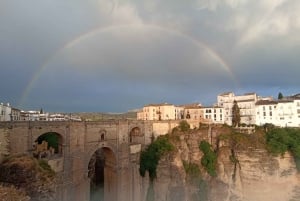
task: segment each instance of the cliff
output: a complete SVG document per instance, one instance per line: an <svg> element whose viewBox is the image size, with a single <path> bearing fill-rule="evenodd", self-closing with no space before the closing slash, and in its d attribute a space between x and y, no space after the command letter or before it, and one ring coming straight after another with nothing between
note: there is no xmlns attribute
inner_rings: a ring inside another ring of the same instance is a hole
<svg viewBox="0 0 300 201"><path fill-rule="evenodd" d="M44 201L56 201L56 180L55 173L51 169L47 162L30 157L26 155L21 155L19 156L11 156L5 159L0 165L0 182L4 185L0 187L0 197L5 198L7 190L11 189L12 194L10 196L14 194L21 195L23 194L22 198L18 197L9 197L8 201L9 200L19 200ZM17 191L21 192L23 193L13 193ZM17 190L13 190L16 188Z"/></svg>
<svg viewBox="0 0 300 201"><path fill-rule="evenodd" d="M227 127L221 126L222 127L205 128L183 132L173 132L170 136L171 142L175 145L176 149L171 153L164 155L159 162L157 169L157 176L153 183L154 197L154 201L185 201L183 200L191 201L195 200L210 201L293 201L300 200L300 175L297 170L294 159L288 152L281 156L274 156L268 153L266 149L263 133L259 131L250 135L246 134L233 134L231 129ZM206 170L201 164L201 159L203 155L198 146L202 140L210 141L217 154L216 176L209 175Z"/></svg>

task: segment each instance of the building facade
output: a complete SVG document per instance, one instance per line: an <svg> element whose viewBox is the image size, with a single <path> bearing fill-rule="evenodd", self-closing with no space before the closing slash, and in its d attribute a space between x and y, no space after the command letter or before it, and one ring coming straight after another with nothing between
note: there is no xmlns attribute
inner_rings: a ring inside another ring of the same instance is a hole
<svg viewBox="0 0 300 201"><path fill-rule="evenodd" d="M12 109L9 103L5 104L1 103L0 106L0 121L11 121L11 115Z"/></svg>
<svg viewBox="0 0 300 201"><path fill-rule="evenodd" d="M174 120L181 119L183 116L184 112L184 108L182 107L176 106L172 104L164 103L160 104L150 104L143 107L143 109L137 112L137 119L140 120Z"/></svg>
<svg viewBox="0 0 300 201"><path fill-rule="evenodd" d="M203 117L206 122L208 122L216 124L224 124L224 108L217 106L212 106L210 107L203 107L202 109L203 113Z"/></svg>
<svg viewBox="0 0 300 201"><path fill-rule="evenodd" d="M196 103L195 104L183 105L182 107L184 108L184 112L183 119L192 120L199 120L199 121L203 119L203 111L201 105L202 104Z"/></svg>
<svg viewBox="0 0 300 201"><path fill-rule="evenodd" d="M256 124L259 125L263 125L267 123L273 124L273 125L281 127L300 127L300 94L296 94L298 95L287 97L281 100L271 101L258 101L256 104Z"/></svg>
<svg viewBox="0 0 300 201"><path fill-rule="evenodd" d="M218 101L217 105L224 108L224 123L229 124L227 125L232 125L232 109L234 101L236 101L240 110L240 116L241 118L240 123L249 125L257 123L255 119L256 115L256 111L255 104L259 99L259 98L256 93L247 93L243 95L241 95L235 96L235 94L231 92L227 92L229 93L224 93L217 96L217 101Z"/></svg>

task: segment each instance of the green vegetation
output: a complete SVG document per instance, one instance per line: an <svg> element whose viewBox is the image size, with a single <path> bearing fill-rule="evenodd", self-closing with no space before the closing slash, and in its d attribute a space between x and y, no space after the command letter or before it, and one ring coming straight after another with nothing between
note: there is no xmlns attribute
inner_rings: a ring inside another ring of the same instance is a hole
<svg viewBox="0 0 300 201"><path fill-rule="evenodd" d="M182 160L183 164L186 174L192 177L200 177L201 175L201 173L198 165L194 163L188 163L187 161L183 161Z"/></svg>
<svg viewBox="0 0 300 201"><path fill-rule="evenodd" d="M288 128L275 128L267 132L266 137L267 149L272 153L276 155L281 154L283 155L286 151L290 151L292 154L295 160L297 168L300 172L300 129Z"/></svg>
<svg viewBox="0 0 300 201"><path fill-rule="evenodd" d="M55 149L55 153L58 153L59 139L59 135L57 133L51 132L47 132L49 133L46 133L40 136L37 140L40 145L42 142L43 141L47 141L48 143L48 148L52 147L53 148Z"/></svg>
<svg viewBox="0 0 300 201"><path fill-rule="evenodd" d="M278 100L284 99L283 98L284 96L283 95L280 91L278 94Z"/></svg>
<svg viewBox="0 0 300 201"><path fill-rule="evenodd" d="M232 130L231 133L225 134L221 134L219 137L220 140L226 140L228 143L231 149L243 148L247 148L247 147L252 145L252 143L250 137L252 136L237 132L236 132Z"/></svg>
<svg viewBox="0 0 300 201"><path fill-rule="evenodd" d="M153 182L150 182L149 185L147 192L146 199L146 201L154 201L155 200L155 196Z"/></svg>
<svg viewBox="0 0 300 201"><path fill-rule="evenodd" d="M194 163L190 163L186 161L182 161L183 163L184 168L187 175L188 181L194 186L198 186L198 191L192 193L191 196L192 199L190 200L194 200L207 201L208 199L208 186L206 181L204 180L203 180L200 169L198 165Z"/></svg>
<svg viewBox="0 0 300 201"><path fill-rule="evenodd" d="M31 199L29 200L45 200L45 198L55 198L56 194L55 185L52 184L56 182L55 172L49 166L46 161L38 160L31 156L23 154L24 155L13 155L5 159L0 165L0 182L6 185L10 185L14 186L18 189L23 189L25 194L27 194ZM11 197L7 199L4 196L3 198L0 191L0 200L23 200L24 199ZM54 199L46 199L49 200L56 200Z"/></svg>
<svg viewBox="0 0 300 201"><path fill-rule="evenodd" d="M40 159L39 161L38 159L38 163L41 168L50 175L53 175L54 177L55 173L48 163L47 161Z"/></svg>
<svg viewBox="0 0 300 201"><path fill-rule="evenodd" d="M217 154L211 149L211 145L206 141L201 141L199 146L200 150L204 153L204 155L201 159L201 163L208 173L212 176L216 176L216 170Z"/></svg>
<svg viewBox="0 0 300 201"><path fill-rule="evenodd" d="M179 129L183 132L189 131L190 130L190 126L186 120L184 120L180 122L179 125Z"/></svg>
<svg viewBox="0 0 300 201"><path fill-rule="evenodd" d="M140 170L140 175L144 177L147 170L149 172L149 176L152 181L156 176L156 169L159 161L161 157L164 154L173 150L175 148L174 147L169 141L168 135L164 135L166 136L160 136L143 151L142 152L140 158L140 167L139 172Z"/></svg>

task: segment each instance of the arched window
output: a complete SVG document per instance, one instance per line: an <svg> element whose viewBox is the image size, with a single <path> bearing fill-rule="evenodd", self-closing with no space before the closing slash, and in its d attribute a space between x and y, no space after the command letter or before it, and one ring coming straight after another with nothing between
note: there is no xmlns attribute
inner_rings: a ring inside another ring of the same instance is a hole
<svg viewBox="0 0 300 201"><path fill-rule="evenodd" d="M104 141L106 138L106 130L100 130L99 132L100 136L99 141Z"/></svg>
<svg viewBox="0 0 300 201"><path fill-rule="evenodd" d="M139 127L135 127L133 128L132 128L129 134L129 143L141 143L143 140L143 136L144 136Z"/></svg>

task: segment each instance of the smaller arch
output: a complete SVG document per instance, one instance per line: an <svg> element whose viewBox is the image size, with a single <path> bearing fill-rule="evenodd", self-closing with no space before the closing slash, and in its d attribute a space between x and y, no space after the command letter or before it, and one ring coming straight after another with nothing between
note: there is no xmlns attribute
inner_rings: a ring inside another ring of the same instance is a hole
<svg viewBox="0 0 300 201"><path fill-rule="evenodd" d="M42 134L37 137L33 144L33 156L37 158L50 158L56 156L62 156L63 150L62 146L63 144L63 138L59 133L53 132L47 132Z"/></svg>
<svg viewBox="0 0 300 201"><path fill-rule="evenodd" d="M133 127L130 131L129 136L129 143L142 143L144 140L144 135L139 127L135 126L137 127Z"/></svg>
<svg viewBox="0 0 300 201"><path fill-rule="evenodd" d="M100 135L99 140L99 141L103 141L106 140L107 131L103 129L99 131L99 137Z"/></svg>

